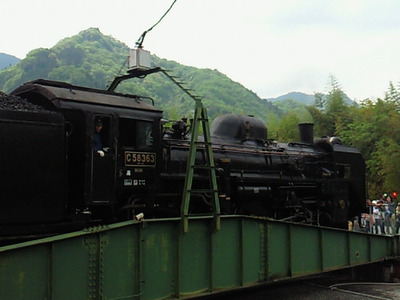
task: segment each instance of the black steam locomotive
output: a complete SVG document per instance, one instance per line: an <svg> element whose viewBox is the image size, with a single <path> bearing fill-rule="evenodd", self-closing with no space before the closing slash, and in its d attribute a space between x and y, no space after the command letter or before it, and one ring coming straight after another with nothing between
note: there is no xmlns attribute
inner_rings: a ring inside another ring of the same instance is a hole
<svg viewBox="0 0 400 300"><path fill-rule="evenodd" d="M142 212L146 218L179 216L189 148L188 131L191 125L182 121L175 123L170 129L165 129L161 111L155 108L148 98L76 86L54 81L38 80L24 84L10 95L27 101L37 109L0 108L0 136L2 148L0 152L0 237L55 233L81 228L91 222L112 222L129 219ZM215 119L211 127L212 147L215 161L220 205L222 214L246 214L339 227L361 212L365 199L365 167L363 159L356 149L342 145L337 138L322 138L313 142L313 134L309 124L303 126L300 142L284 144L267 139L267 129L261 120L248 116L224 115ZM210 194L200 193L194 196L190 209L191 213L211 211ZM194 177L194 185L199 188L209 180L201 172ZM98 138L94 134L96 125L101 125L101 148L97 149ZM204 160L204 152L200 147L196 154L196 161Z"/></svg>

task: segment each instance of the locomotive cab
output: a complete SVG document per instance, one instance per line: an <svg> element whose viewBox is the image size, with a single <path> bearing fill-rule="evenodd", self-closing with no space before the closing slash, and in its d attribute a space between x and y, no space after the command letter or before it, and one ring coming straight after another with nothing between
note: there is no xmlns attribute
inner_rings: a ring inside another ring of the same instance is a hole
<svg viewBox="0 0 400 300"><path fill-rule="evenodd" d="M69 211L77 216L88 216L92 219L115 221L116 216L126 219L134 210L136 201L145 197L153 190L157 179L156 170L160 156L160 122L162 113L151 105L137 96L121 94L88 88L80 87L58 82L42 80L38 80L23 85L12 93L16 95L29 98L36 102L46 103L65 116L65 139L68 186L67 202ZM96 132L98 122L101 122L101 130Z"/></svg>

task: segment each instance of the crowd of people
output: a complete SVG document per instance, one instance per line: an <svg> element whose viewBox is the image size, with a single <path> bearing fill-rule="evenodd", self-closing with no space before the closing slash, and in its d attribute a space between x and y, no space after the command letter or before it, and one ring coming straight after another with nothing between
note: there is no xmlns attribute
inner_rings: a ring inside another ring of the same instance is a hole
<svg viewBox="0 0 400 300"><path fill-rule="evenodd" d="M372 201L367 198L366 205L369 212L362 214L361 219L360 230L363 231L375 234L398 234L400 227L400 206L396 204L391 196L387 194L383 194L381 199ZM358 221L356 219L355 223Z"/></svg>

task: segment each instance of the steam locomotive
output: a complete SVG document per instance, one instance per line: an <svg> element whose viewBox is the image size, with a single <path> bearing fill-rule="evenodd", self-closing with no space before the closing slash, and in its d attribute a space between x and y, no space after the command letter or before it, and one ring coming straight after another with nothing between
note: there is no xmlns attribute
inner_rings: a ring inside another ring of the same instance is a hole
<svg viewBox="0 0 400 300"><path fill-rule="evenodd" d="M77 86L55 81L37 80L24 84L12 92L11 96L26 101L36 109L0 108L0 138L2 146L0 153L0 236L5 237L57 233L81 228L95 222L106 223L129 219L142 212L146 218L179 216L190 142L188 136L190 124L181 120L166 130L161 110L156 109L148 98ZM300 142L282 143L267 139L267 129L262 121L253 117L227 114L217 117L211 125L211 134L220 205L222 214L247 214L330 226L343 227L347 220L361 213L365 199L365 165L362 157L356 149L342 145L339 139L327 137L314 141L311 124L301 125ZM210 194L199 192L189 206L191 213L211 211ZM100 120L102 124L101 134L102 150L94 150L94 127ZM202 187L209 179L201 172L194 177L194 186ZM204 149L198 148L195 159L201 161L205 159Z"/></svg>

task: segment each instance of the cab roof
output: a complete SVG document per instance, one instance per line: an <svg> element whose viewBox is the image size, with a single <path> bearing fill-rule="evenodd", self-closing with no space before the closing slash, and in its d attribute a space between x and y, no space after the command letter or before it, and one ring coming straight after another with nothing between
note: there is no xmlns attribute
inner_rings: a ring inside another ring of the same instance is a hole
<svg viewBox="0 0 400 300"><path fill-rule="evenodd" d="M117 93L98 89L77 86L62 82L39 79L34 81L28 82L19 87L10 94L22 97L30 98L33 95L41 95L49 101L56 107L61 107L61 102L71 102L118 107L151 111L161 111L150 104L146 102L151 98L140 97L140 96Z"/></svg>

